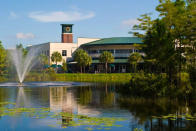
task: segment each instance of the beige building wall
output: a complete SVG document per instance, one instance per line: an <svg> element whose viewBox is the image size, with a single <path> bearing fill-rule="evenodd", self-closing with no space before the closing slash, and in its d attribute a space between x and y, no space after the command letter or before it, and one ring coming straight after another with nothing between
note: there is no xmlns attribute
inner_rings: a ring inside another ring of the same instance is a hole
<svg viewBox="0 0 196 131"><path fill-rule="evenodd" d="M62 51L65 50L67 51L67 56L62 56L63 60L65 60L66 61L71 59L72 58L72 54L78 47L79 46L75 43L50 43L50 57L51 59L52 53L53 53L57 51L62 55ZM58 62L58 64L62 64L62 62ZM51 61L50 59L50 62L52 65L53 63Z"/></svg>
<svg viewBox="0 0 196 131"><path fill-rule="evenodd" d="M79 48L80 45L85 44L89 42L95 41L100 39L96 38L78 38L78 43L60 43L50 42L37 45L29 46L28 49L32 49L32 48L37 50L38 49L39 49L39 53L42 54L46 54L44 55L48 56L48 64L54 64L51 60L52 53L56 52L57 51L62 54L62 51L65 50L67 51L67 56L62 56L63 59L63 60L68 61L72 59L72 55L74 51L78 48ZM57 64L62 64L62 62L58 62Z"/></svg>
<svg viewBox="0 0 196 131"><path fill-rule="evenodd" d="M63 59L64 60L66 61L71 59L72 57L72 53L78 48L78 44L74 43L46 43L37 45L29 46L28 48L29 50L32 49L40 50L39 51L40 54L46 54L44 55L48 56L48 64L54 64L51 60L52 53L56 52L56 51L60 53L62 55L62 51L65 50L67 51L67 56L62 56ZM57 64L62 64L62 62L58 62Z"/></svg>
<svg viewBox="0 0 196 131"><path fill-rule="evenodd" d="M78 47L83 44L84 44L98 40L101 40L98 38L78 38L77 42L78 46Z"/></svg>

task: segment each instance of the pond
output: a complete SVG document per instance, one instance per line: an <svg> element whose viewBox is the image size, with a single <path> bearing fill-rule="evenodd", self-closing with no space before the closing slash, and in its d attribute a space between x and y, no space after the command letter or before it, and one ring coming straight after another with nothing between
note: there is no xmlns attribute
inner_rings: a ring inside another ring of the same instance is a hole
<svg viewBox="0 0 196 131"><path fill-rule="evenodd" d="M128 84L94 83L87 83L80 86L76 85L72 86L59 86L57 87L53 86L17 87L9 86L11 87L0 87L0 129L4 131L23 131L53 131L60 130L73 131L78 130L82 131L93 130L110 130L114 131L149 130L196 130L196 101L175 100L177 99L170 100L169 98L150 99L138 97L133 97L121 92Z"/></svg>

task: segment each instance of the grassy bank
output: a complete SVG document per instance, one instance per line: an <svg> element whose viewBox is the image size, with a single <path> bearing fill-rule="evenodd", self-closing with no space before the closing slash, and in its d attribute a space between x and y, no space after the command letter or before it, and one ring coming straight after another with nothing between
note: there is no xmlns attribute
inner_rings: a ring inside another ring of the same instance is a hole
<svg viewBox="0 0 196 131"><path fill-rule="evenodd" d="M8 79L4 76L0 76L0 82L8 81L6 80Z"/></svg>
<svg viewBox="0 0 196 131"><path fill-rule="evenodd" d="M115 73L107 74L103 73L97 74L90 74L82 73L84 74L78 73L72 73L54 74L44 74L46 75L35 73L30 73L25 80L26 81L70 81L87 82L121 82L125 83L130 81L131 77L134 74L126 73Z"/></svg>

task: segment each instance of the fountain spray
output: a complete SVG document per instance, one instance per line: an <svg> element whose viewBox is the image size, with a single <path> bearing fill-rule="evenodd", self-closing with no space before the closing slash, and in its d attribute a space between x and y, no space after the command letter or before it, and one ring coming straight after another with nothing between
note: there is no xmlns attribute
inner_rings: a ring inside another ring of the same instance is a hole
<svg viewBox="0 0 196 131"><path fill-rule="evenodd" d="M15 49L11 51L10 50L11 58L11 59L16 69L17 74L19 81L19 85L21 86L23 81L25 77L36 63L37 61L37 59L36 59L39 54L39 52L40 48L33 48L28 51L27 55L24 56L22 50L22 49L18 48L20 49Z"/></svg>

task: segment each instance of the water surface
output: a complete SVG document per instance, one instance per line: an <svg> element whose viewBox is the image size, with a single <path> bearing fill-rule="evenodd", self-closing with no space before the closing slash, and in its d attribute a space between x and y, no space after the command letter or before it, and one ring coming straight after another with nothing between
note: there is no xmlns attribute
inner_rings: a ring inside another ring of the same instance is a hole
<svg viewBox="0 0 196 131"><path fill-rule="evenodd" d="M189 101L170 100L166 98L152 99L131 97L120 92L128 85L103 83L97 83L95 84L84 84L84 86L62 86L54 87L56 86L44 87L46 86L38 87L27 87L29 86L21 87L0 87L0 129L3 131L36 131L46 131L65 130L69 131L84 130L100 130L129 131L139 129L150 131L151 130L196 130L196 105L194 101Z"/></svg>

